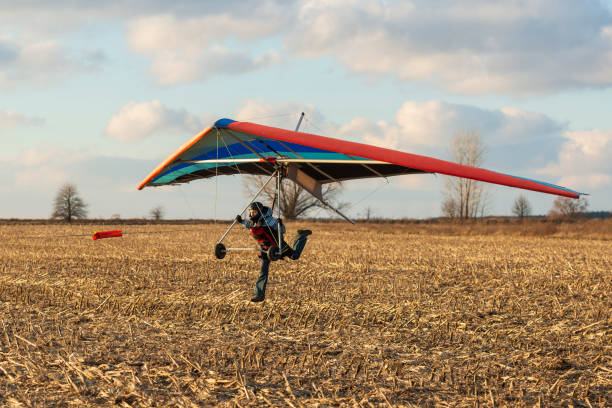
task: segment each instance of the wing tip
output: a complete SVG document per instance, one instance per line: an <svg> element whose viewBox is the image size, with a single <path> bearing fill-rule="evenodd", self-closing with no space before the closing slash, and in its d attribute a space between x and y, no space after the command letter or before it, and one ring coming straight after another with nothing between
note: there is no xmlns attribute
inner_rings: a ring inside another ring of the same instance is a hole
<svg viewBox="0 0 612 408"><path fill-rule="evenodd" d="M187 149L192 146L213 128L209 126L201 132L192 138L180 147L157 166L141 183L138 187L138 190L142 190L146 186L162 171L164 167L168 165ZM227 124L234 122L230 119L224 119L230 121L232 121ZM223 119L217 121L218 122L225 120Z"/></svg>
<svg viewBox="0 0 612 408"><path fill-rule="evenodd" d="M218 120L217 120L214 125L215 128L224 129L222 128L226 128L232 123L236 121L228 118L223 118Z"/></svg>

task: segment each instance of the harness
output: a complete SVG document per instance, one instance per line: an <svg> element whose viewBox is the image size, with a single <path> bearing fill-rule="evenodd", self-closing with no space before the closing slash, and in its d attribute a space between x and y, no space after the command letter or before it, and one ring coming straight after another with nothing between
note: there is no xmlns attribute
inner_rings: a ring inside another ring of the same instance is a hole
<svg viewBox="0 0 612 408"><path fill-rule="evenodd" d="M259 244L263 249L268 249L270 246L275 245L275 241L272 236L270 228L265 228L261 226L250 227L250 232L253 237Z"/></svg>
<svg viewBox="0 0 612 408"><path fill-rule="evenodd" d="M260 246L262 250L267 251L271 247L277 245L275 238L274 230L268 226L255 226L250 228L251 236L257 241ZM286 256L290 256L293 252L292 248L286 243L283 238L281 245L281 258L284 258Z"/></svg>

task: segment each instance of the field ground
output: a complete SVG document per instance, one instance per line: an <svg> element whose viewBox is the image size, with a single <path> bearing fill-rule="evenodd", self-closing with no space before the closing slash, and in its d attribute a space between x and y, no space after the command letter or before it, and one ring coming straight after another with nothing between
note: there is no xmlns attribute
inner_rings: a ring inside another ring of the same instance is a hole
<svg viewBox="0 0 612 408"><path fill-rule="evenodd" d="M573 225L530 231L528 227L489 230L466 226L431 227L396 224L351 225L322 223L308 226L314 230L301 260L273 262L267 300L262 304L248 303L259 265L254 253L232 253L221 261L213 258L212 247L226 225L138 225L118 226L128 233L124 237L94 241L89 237L61 237L69 234L91 233L92 226L0 225L0 405L13 407L114 406L364 406L566 406L583 407L612 406L612 233L609 222L592 235L575 232L586 227ZM252 246L246 231L233 231L228 240L239 246ZM290 233L305 224L288 224Z"/></svg>

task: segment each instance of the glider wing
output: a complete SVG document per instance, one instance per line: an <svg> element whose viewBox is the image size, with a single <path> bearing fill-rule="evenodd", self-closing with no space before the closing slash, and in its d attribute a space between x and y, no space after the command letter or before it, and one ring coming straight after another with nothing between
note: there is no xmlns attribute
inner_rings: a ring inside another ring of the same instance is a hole
<svg viewBox="0 0 612 408"><path fill-rule="evenodd" d="M454 163L429 157L311 134L227 119L222 119L187 142L160 164L139 186L139 190L145 187L184 183L197 179L236 174L264 175L273 173L275 162L287 164L289 178L306 188L315 195L321 184L361 178L382 177L419 173L437 173L574 198L578 198L581 193L562 187L547 183Z"/></svg>

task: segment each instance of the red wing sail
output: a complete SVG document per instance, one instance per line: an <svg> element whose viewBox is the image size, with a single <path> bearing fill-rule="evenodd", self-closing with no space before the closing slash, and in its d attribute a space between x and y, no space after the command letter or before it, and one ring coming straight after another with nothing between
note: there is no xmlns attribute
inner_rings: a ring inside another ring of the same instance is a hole
<svg viewBox="0 0 612 408"><path fill-rule="evenodd" d="M230 129L283 141L303 144L311 147L329 150L351 156L356 156L368 159L385 162L428 173L437 173L519 188L574 198L578 198L581 193L576 192L566 188L543 182L500 173L484 169L467 166L438 159L374 146L310 134L302 133L245 122L233 122L226 127Z"/></svg>

